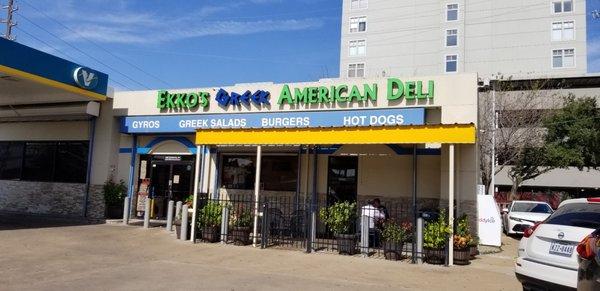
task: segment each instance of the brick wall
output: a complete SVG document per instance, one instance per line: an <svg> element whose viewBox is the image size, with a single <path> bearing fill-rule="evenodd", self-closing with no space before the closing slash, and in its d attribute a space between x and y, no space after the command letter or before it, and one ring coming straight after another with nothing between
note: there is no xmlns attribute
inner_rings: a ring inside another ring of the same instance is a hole
<svg viewBox="0 0 600 291"><path fill-rule="evenodd" d="M20 181L12 181L0 180L0 211L33 214L50 215L64 217L82 217L85 191L85 184L65 183L38 182ZM104 205L102 189L102 185L91 185L88 203L88 217L94 219L104 219Z"/></svg>

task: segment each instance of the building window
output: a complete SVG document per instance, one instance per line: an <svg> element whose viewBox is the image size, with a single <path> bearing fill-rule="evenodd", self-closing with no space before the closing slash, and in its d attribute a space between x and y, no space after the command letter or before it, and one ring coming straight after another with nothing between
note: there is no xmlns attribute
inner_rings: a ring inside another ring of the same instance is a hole
<svg viewBox="0 0 600 291"><path fill-rule="evenodd" d="M364 73L365 64L363 63L358 63L356 64L349 64L348 71L348 77L351 78L364 77Z"/></svg>
<svg viewBox="0 0 600 291"><path fill-rule="evenodd" d="M446 7L446 21L456 21L458 20L459 6L458 4L448 4Z"/></svg>
<svg viewBox="0 0 600 291"><path fill-rule="evenodd" d="M85 183L86 179L88 159L88 141L45 141L43 142L0 142L0 179L7 180L18 180L73 183Z"/></svg>
<svg viewBox="0 0 600 291"><path fill-rule="evenodd" d="M554 1L553 2L553 12L555 13L559 13L572 12L573 10L573 1L571 0L556 0Z"/></svg>
<svg viewBox="0 0 600 291"><path fill-rule="evenodd" d="M552 63L553 68L571 68L575 67L575 50L573 49L556 49L558 50L553 50L553 54Z"/></svg>
<svg viewBox="0 0 600 291"><path fill-rule="evenodd" d="M457 46L458 44L458 30L456 29L448 29L450 30L446 30L446 46L449 47Z"/></svg>
<svg viewBox="0 0 600 291"><path fill-rule="evenodd" d="M367 17L363 16L361 17L354 17L350 18L350 33L362 32L366 32L367 22Z"/></svg>
<svg viewBox="0 0 600 291"><path fill-rule="evenodd" d="M368 8L368 0L351 0L351 8L352 10L357 9L363 9Z"/></svg>
<svg viewBox="0 0 600 291"><path fill-rule="evenodd" d="M447 55L445 58L445 71L446 73L450 73L457 72L458 62L458 56L456 55Z"/></svg>
<svg viewBox="0 0 600 291"><path fill-rule="evenodd" d="M262 158L261 177L261 181L264 181L264 190L273 191L296 191L298 171L298 156L294 155L289 155L285 156L266 156Z"/></svg>
<svg viewBox="0 0 600 291"><path fill-rule="evenodd" d="M362 56L366 55L366 41L364 40L354 40L349 42L349 55L352 56Z"/></svg>
<svg viewBox="0 0 600 291"><path fill-rule="evenodd" d="M560 41L573 40L575 36L574 31L574 21L565 21L563 22L553 22L552 25L552 41Z"/></svg>
<svg viewBox="0 0 600 291"><path fill-rule="evenodd" d="M263 156L261 164L261 189L269 191L295 191L297 184L297 176L298 156ZM221 180L222 187L228 189L235 189L250 190L254 189L256 164L255 163L256 157L248 155L223 155L222 161Z"/></svg>

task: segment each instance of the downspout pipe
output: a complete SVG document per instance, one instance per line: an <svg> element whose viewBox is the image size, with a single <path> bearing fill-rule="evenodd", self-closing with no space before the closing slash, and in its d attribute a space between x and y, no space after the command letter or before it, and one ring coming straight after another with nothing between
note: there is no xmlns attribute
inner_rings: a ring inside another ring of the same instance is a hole
<svg viewBox="0 0 600 291"><path fill-rule="evenodd" d="M88 210L89 198L91 182L92 164L93 158L93 153L95 137L96 125L96 121L97 117L92 115L90 122L90 126L89 133L90 131L88 150L87 168L86 173L86 179L85 192L83 204L83 217L86 218L88 217Z"/></svg>

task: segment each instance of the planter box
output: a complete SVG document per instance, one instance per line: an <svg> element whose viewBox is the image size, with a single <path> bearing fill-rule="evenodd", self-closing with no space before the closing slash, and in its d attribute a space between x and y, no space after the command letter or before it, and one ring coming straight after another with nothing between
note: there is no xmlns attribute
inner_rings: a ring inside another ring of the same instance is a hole
<svg viewBox="0 0 600 291"><path fill-rule="evenodd" d="M445 249L440 249L424 248L425 261L430 264L438 264L436 265L444 264L446 259L446 253Z"/></svg>
<svg viewBox="0 0 600 291"><path fill-rule="evenodd" d="M456 265L466 265L470 264L470 249L471 248L467 247L463 249L456 249L456 247L453 251L454 263Z"/></svg>
<svg viewBox="0 0 600 291"><path fill-rule="evenodd" d="M123 218L123 205L108 205L110 206L106 206L105 213L105 217L108 219L116 219Z"/></svg>
<svg viewBox="0 0 600 291"><path fill-rule="evenodd" d="M220 228L218 227L204 227L202 228L201 229L201 236L204 241L211 243L219 242L220 240Z"/></svg>
<svg viewBox="0 0 600 291"><path fill-rule="evenodd" d="M384 255L386 260L392 260L397 261L402 259L403 243L392 242L384 241L383 245L384 251Z"/></svg>
<svg viewBox="0 0 600 291"><path fill-rule="evenodd" d="M356 252L356 235L354 234L341 234L336 236L338 251L339 254L350 255L354 255Z"/></svg>
<svg viewBox="0 0 600 291"><path fill-rule="evenodd" d="M231 235L233 238L234 244L244 246L242 245L247 245L251 243L250 238L251 228L249 227L232 227Z"/></svg>

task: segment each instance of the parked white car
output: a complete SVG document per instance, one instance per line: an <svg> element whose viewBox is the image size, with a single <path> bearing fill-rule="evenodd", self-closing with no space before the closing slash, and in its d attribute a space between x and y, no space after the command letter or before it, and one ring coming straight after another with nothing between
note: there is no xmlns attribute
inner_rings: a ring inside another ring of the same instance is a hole
<svg viewBox="0 0 600 291"><path fill-rule="evenodd" d="M504 233L508 235L522 234L526 228L532 227L535 223L543 221L553 213L552 207L547 202L531 201L526 201L521 200L517 201L513 201L507 209L503 209L502 217L503 229Z"/></svg>
<svg viewBox="0 0 600 291"><path fill-rule="evenodd" d="M516 261L515 269L516 277L523 285L524 290L536 289L549 290L575 290L577 286L578 264L577 254L574 250L581 240L600 226L600 198L590 198L586 199L573 199L562 202L554 213L544 221L525 230L522 241L519 246L519 256Z"/></svg>

